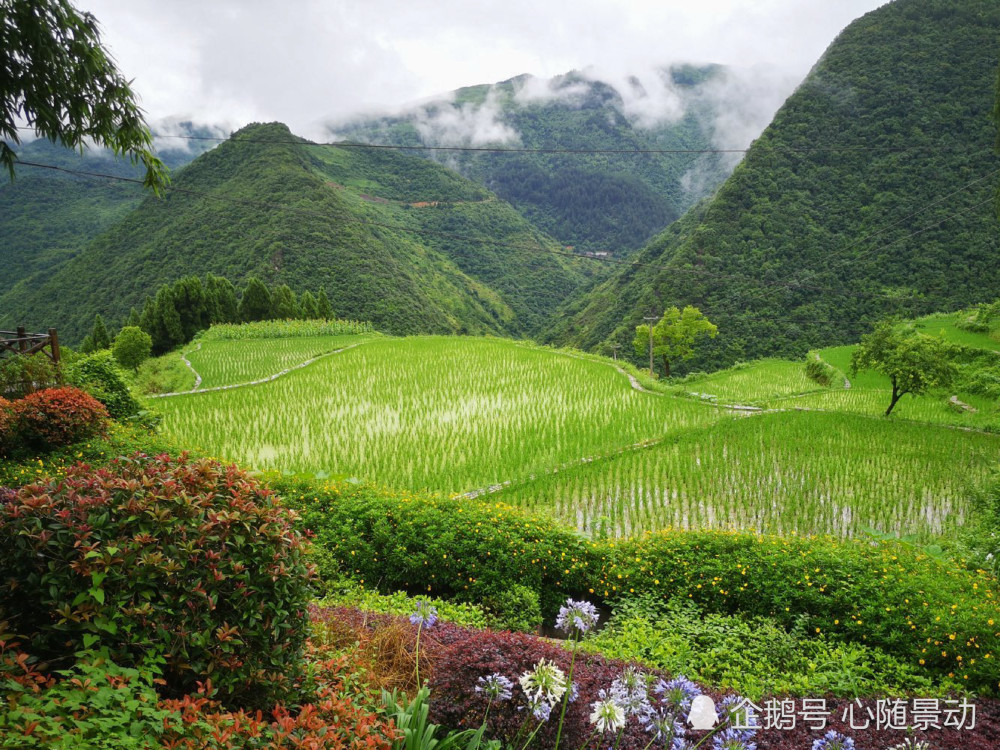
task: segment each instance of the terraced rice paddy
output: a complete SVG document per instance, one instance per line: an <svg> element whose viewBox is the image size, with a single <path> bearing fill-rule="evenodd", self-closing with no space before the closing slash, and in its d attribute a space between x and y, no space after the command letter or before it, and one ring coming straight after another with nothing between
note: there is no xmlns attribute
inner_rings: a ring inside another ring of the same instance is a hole
<svg viewBox="0 0 1000 750"><path fill-rule="evenodd" d="M240 341L209 339L201 342L188 352L187 357L202 379L200 389L248 382L261 379L299 364L314 357L368 340L367 336L345 335L257 339Z"/></svg>
<svg viewBox="0 0 1000 750"><path fill-rule="evenodd" d="M500 492L496 499L547 512L596 535L628 535L664 528L747 528L780 533L855 535L868 529L926 539L962 525L967 508L967 482L981 478L990 470L1000 445L1000 437L850 415L803 412L781 412L727 420L706 429L693 430L656 447L554 473Z"/></svg>
<svg viewBox="0 0 1000 750"><path fill-rule="evenodd" d="M261 469L349 476L405 488L464 491L510 480L520 480L565 463L612 452L641 441L654 440L718 421L719 410L704 404L639 392L631 388L627 379L606 364L567 356L498 339L418 337L407 339L378 339L323 359L271 382L246 388L165 398L156 404L164 414L163 430L185 444ZM234 355L246 342L231 343Z"/></svg>
<svg viewBox="0 0 1000 750"><path fill-rule="evenodd" d="M604 359L561 353L501 339L426 337L392 339L367 335L208 341L190 358L205 378L204 387L257 380L320 354L356 344L267 383L225 391L175 396L158 401L166 432L185 444L257 468L367 480L400 488L461 492L489 489L493 498L548 512L594 535L628 535L667 527L751 529L781 533L856 535L869 529L926 540L960 526L968 509L969 486L989 471L1000 448L1000 436L953 428L995 417L995 405L983 402L980 414L959 413L943 399L904 397L891 420L880 418L888 399L888 382L875 372L851 376L851 388L821 388L805 377L802 363L768 359L683 383L675 395L638 392ZM720 404L757 404L777 411L738 416L690 394L710 394ZM832 366L849 373L850 346L820 352Z"/></svg>

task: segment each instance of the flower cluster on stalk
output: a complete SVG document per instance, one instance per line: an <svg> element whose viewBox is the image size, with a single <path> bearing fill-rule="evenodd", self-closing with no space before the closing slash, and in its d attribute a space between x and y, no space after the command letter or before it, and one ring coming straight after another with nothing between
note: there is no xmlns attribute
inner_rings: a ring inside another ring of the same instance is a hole
<svg viewBox="0 0 1000 750"><path fill-rule="evenodd" d="M425 601L421 600L416 603L416 611L410 615L409 620L412 624L420 626L425 629L433 627L437 621L438 617L436 608Z"/></svg>
<svg viewBox="0 0 1000 750"><path fill-rule="evenodd" d="M479 677L475 689L476 693L484 695L492 701L502 701L509 700L512 696L513 682L506 677L497 673L487 676Z"/></svg>
<svg viewBox="0 0 1000 750"><path fill-rule="evenodd" d="M552 662L543 658L535 665L534 669L524 672L519 679L519 683L528 700L528 707L541 722L548 719L554 706L561 700L568 689L567 679L564 672Z"/></svg>
<svg viewBox="0 0 1000 750"><path fill-rule="evenodd" d="M560 609L556 621L556 627L568 634L582 636L594 628L599 620L599 616L596 606L589 602L569 599Z"/></svg>
<svg viewBox="0 0 1000 750"><path fill-rule="evenodd" d="M812 750L855 750L855 744L853 739L833 730L829 730L822 738L815 740L812 746Z"/></svg>

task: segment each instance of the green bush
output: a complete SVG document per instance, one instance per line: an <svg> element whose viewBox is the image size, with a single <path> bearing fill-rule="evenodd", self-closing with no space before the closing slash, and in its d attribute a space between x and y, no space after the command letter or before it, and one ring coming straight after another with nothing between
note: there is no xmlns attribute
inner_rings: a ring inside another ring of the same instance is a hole
<svg viewBox="0 0 1000 750"><path fill-rule="evenodd" d="M13 442L14 412L10 401L0 395L0 456L4 455Z"/></svg>
<svg viewBox="0 0 1000 750"><path fill-rule="evenodd" d="M12 400L21 397L39 389L52 386L59 382L58 373L53 363L44 354L38 354L27 356L17 355L0 358L0 395Z"/></svg>
<svg viewBox="0 0 1000 750"><path fill-rule="evenodd" d="M464 627L477 628L485 628L491 625L489 615L482 608L474 604L457 602L439 598L416 597L400 592L384 594L354 585L346 584L338 590L329 594L320 601L321 607L338 606L349 607L368 612L401 616L413 614L416 610L418 601L423 601L436 608L439 620Z"/></svg>
<svg viewBox="0 0 1000 750"><path fill-rule="evenodd" d="M113 663L106 652L87 651L78 653L75 665L58 673L58 679L43 690L33 692L16 679L22 675L0 666L0 694L7 697L6 709L0 713L0 747L23 748L30 747L49 750L143 750L159 746L155 739L164 734L165 726L171 719L180 720L161 706L154 685L159 660L155 655L147 658L139 668L126 668ZM25 735L25 726L32 727L29 740Z"/></svg>
<svg viewBox="0 0 1000 750"><path fill-rule="evenodd" d="M825 537L769 537L750 533L669 531L621 541L590 541L555 522L500 504L399 493L348 483L319 486L278 478L276 483L345 574L383 591L400 590L475 601L514 582L538 592L543 617L550 619L568 595L617 604L644 593L663 599L687 598L711 614L767 617L789 632L803 616L809 617L810 636L882 650L919 673L949 677L971 689L996 692L999 686L1000 596L992 575L893 541L841 540Z"/></svg>
<svg viewBox="0 0 1000 750"><path fill-rule="evenodd" d="M82 464L68 470L66 477L23 487L14 499L0 508L0 618L31 643L32 653L46 661L69 658L76 650L97 645L108 649L110 658L124 666L136 665L150 648L164 648L166 689L183 693L209 677L227 701L256 706L285 692L300 673L300 659L306 635L309 586L301 536L292 529L292 518L270 491L260 487L241 470L212 461L136 454L95 471Z"/></svg>
<svg viewBox="0 0 1000 750"><path fill-rule="evenodd" d="M67 382L89 393L106 407L110 416L119 420L136 415L142 408L138 401L132 396L125 378L111 351L106 349L78 358L65 368L65 378Z"/></svg>
<svg viewBox="0 0 1000 750"><path fill-rule="evenodd" d="M772 618L709 614L689 600L669 601L642 597L626 601L614 615L608 626L584 642L584 648L615 658L639 661L675 674L681 673L722 690L734 690L755 701L768 694L800 695L830 694L840 697L917 694L942 695L959 685L947 679L939 683L879 650L862 645L839 643L822 636L810 636L810 618L801 615L789 632Z"/></svg>
<svg viewBox="0 0 1000 750"><path fill-rule="evenodd" d="M545 517L528 515L513 507L454 498L417 495L350 483L314 484L307 480L274 477L269 483L301 514L303 526L316 533L316 541L330 552L344 574L380 591L399 590L476 602L478 594L503 590L514 581L538 593L543 617L552 618L567 597L585 594L598 562L594 544Z"/></svg>
<svg viewBox="0 0 1000 750"><path fill-rule="evenodd" d="M522 632L535 632L542 623L542 618L540 602L537 592L528 587L518 583L508 583L507 587L482 593L477 597L489 613L488 621L491 627Z"/></svg>
<svg viewBox="0 0 1000 750"><path fill-rule="evenodd" d="M825 361L821 359L816 352L810 351L807 356L805 367L806 376L815 382L825 387L829 387L837 378L839 373L835 368Z"/></svg>

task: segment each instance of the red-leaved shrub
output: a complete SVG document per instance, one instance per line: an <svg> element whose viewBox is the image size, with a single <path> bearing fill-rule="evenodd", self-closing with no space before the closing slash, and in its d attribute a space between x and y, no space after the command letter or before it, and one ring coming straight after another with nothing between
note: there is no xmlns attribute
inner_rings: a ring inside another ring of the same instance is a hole
<svg viewBox="0 0 1000 750"><path fill-rule="evenodd" d="M224 702L260 706L280 695L300 677L310 585L303 540L293 526L294 515L279 504L275 495L237 468L212 461L136 454L96 471L85 465L72 466L65 478L22 487L14 499L0 507L0 619L10 619L11 630L26 637L35 655L44 660L64 659L95 642L109 649L110 657L123 666L137 664L149 648L164 651L166 689L174 694L190 692L198 682L210 677Z"/></svg>
<svg viewBox="0 0 1000 750"><path fill-rule="evenodd" d="M36 448L47 450L62 447L87 439L103 432L106 428L109 417L105 406L87 393L75 387L61 387L41 390L13 402L14 438Z"/></svg>
<svg viewBox="0 0 1000 750"><path fill-rule="evenodd" d="M14 417L12 403L4 397L0 397L0 455L3 455L13 442L13 433Z"/></svg>

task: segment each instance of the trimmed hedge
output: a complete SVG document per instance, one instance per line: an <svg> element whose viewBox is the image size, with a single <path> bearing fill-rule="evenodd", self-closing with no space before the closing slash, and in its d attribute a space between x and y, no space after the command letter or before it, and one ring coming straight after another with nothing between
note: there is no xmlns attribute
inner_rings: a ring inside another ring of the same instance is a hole
<svg viewBox="0 0 1000 750"><path fill-rule="evenodd" d="M481 602L499 587L514 582L537 591L546 620L568 596L598 599L610 604L645 593L665 600L686 597L710 613L770 616L789 630L804 615L813 634L881 649L919 670L948 676L971 689L996 693L1000 683L1000 597L994 577L895 542L847 541L826 537L769 537L749 533L668 531L623 541L590 541L551 520L504 505L410 494L347 483L316 486L278 478L274 482L346 574L384 592L396 589Z"/></svg>

